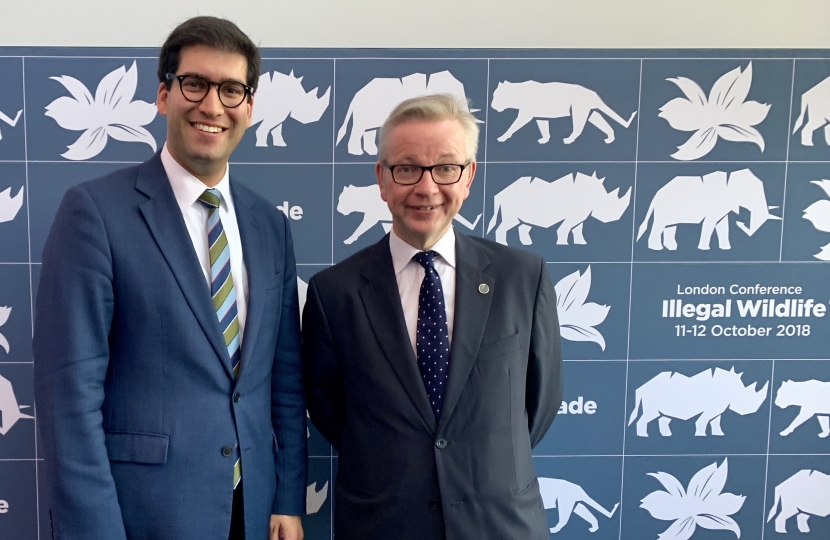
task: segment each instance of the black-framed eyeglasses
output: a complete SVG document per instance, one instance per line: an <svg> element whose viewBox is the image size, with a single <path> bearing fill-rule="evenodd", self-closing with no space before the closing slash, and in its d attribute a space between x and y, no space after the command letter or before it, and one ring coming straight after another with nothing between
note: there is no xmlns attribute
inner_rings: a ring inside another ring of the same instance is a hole
<svg viewBox="0 0 830 540"><path fill-rule="evenodd" d="M232 80L228 80L220 82L213 82L202 76L194 74L176 75L178 74L168 73L165 78L169 81L176 79L179 81L180 89L184 98L191 102L196 103L200 102L206 97L210 90L211 86L216 86L219 99L223 106L230 108L235 108L242 104L249 95L251 96L255 93L252 88L238 81Z"/></svg>
<svg viewBox="0 0 830 540"><path fill-rule="evenodd" d="M408 164L389 165L383 161L383 165L389 168L393 181L398 184L405 185L413 185L418 183L422 179L424 171L429 171L434 182L439 185L448 185L456 183L461 179L464 170L469 166L472 161L469 161L463 164L438 164L430 166L423 166Z"/></svg>

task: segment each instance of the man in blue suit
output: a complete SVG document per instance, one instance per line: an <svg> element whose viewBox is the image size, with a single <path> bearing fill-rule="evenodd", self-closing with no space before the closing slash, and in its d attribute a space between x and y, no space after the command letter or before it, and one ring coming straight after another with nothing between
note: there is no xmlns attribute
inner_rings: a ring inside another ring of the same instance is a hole
<svg viewBox="0 0 830 540"><path fill-rule="evenodd" d="M160 51L157 107L167 118L167 143L151 160L75 187L64 196L45 247L37 302L34 341L36 401L46 467L45 486L54 538L63 540L226 539L303 539L300 517L305 511L307 452L295 261L288 222L275 207L229 176L228 158L251 122L254 93L260 70L259 49L231 21L199 16L176 27Z"/></svg>

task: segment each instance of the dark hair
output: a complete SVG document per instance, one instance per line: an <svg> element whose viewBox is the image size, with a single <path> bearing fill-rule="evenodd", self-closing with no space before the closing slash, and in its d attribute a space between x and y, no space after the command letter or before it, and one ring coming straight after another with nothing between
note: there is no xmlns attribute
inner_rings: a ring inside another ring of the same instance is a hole
<svg viewBox="0 0 830 540"><path fill-rule="evenodd" d="M199 16L187 20L175 28L168 37L161 49L159 56L158 76L160 82L165 83L169 89L172 82L166 79L166 73L176 73L179 67L182 50L190 46L204 46L230 53L239 53L247 59L247 85L256 90L261 64L261 55L257 46L232 22L228 20L209 16Z"/></svg>

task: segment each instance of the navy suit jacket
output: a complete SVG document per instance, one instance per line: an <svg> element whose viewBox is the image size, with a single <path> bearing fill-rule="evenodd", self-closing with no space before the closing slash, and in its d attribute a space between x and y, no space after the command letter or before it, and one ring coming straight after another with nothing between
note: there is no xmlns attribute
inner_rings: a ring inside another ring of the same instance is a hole
<svg viewBox="0 0 830 540"><path fill-rule="evenodd" d="M307 472L306 416L300 356L298 301L292 240L285 216L245 186L230 179L249 282L249 303L237 381L234 377L209 290L158 153L147 162L74 187L64 196L46 243L36 309L34 340L35 384L38 422L46 467L45 486L55 539L227 539L230 525L234 458L223 455L223 448L241 445L245 524L248 539L267 539L270 514L304 515Z"/></svg>
<svg viewBox="0 0 830 540"><path fill-rule="evenodd" d="M502 539L545 540L550 536L530 450L543 438L561 404L563 379L555 293L545 262L537 255L456 232L456 299L447 384L441 416L436 423L408 336L387 237L311 279L303 315L303 346L309 412L313 422L338 452L334 524L337 540L441 540Z"/></svg>

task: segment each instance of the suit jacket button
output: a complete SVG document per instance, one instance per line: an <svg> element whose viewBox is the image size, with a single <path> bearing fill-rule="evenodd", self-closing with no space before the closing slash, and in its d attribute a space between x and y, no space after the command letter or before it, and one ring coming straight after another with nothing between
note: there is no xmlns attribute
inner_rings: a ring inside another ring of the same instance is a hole
<svg viewBox="0 0 830 540"><path fill-rule="evenodd" d="M440 449L443 449L447 447L447 442L445 439L441 438L436 441L436 447Z"/></svg>
<svg viewBox="0 0 830 540"><path fill-rule="evenodd" d="M222 448L222 455L225 457L229 457L233 454L234 450L231 446L226 446Z"/></svg>
<svg viewBox="0 0 830 540"><path fill-rule="evenodd" d="M438 502L433 500L429 502L429 508L434 511L437 511L439 508L439 504Z"/></svg>
<svg viewBox="0 0 830 540"><path fill-rule="evenodd" d="M240 401L241 397L241 395L239 392L235 392L233 396L233 400L235 403Z"/></svg>

